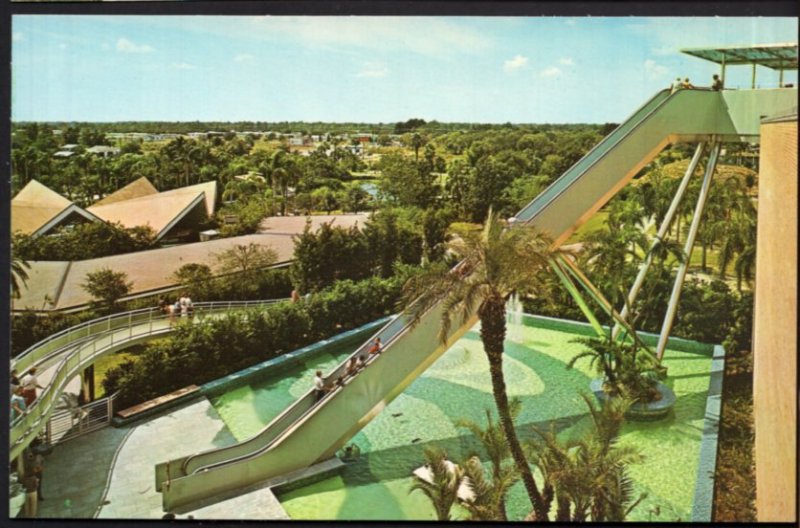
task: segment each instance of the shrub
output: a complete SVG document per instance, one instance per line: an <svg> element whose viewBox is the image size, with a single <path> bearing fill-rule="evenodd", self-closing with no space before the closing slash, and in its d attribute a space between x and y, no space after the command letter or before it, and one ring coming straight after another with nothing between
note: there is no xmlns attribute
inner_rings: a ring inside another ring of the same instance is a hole
<svg viewBox="0 0 800 528"><path fill-rule="evenodd" d="M333 287L296 304L286 302L260 309L254 309L194 323L180 322L172 337L149 345L139 357L109 370L102 384L107 394L119 391L118 404L124 408L192 384L201 384L283 354L346 330L351 329L390 313L399 297L401 282L395 279L372 278L361 282L341 281Z"/></svg>

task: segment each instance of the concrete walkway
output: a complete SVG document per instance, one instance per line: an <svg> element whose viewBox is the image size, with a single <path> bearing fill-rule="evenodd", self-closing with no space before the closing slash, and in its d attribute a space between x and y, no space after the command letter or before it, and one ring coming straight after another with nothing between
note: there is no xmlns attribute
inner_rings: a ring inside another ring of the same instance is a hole
<svg viewBox="0 0 800 528"><path fill-rule="evenodd" d="M39 506L39 518L93 518L98 510L100 518L130 519L162 519L161 494L155 491L154 467L156 463L180 455L235 443L235 439L208 400L203 398L148 421L121 428L109 427L57 445L51 454L45 456L45 473L43 481L43 495L45 499Z"/></svg>
<svg viewBox="0 0 800 528"><path fill-rule="evenodd" d="M129 519L160 519L163 515L161 494L155 490L155 464L179 455L230 445L236 441L209 401L204 397L196 402L134 427L118 454L111 476L108 491L98 518Z"/></svg>

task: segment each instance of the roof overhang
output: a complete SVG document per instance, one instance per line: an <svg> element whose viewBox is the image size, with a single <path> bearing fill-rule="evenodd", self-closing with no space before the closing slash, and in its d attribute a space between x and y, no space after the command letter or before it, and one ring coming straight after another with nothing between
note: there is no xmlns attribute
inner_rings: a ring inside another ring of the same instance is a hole
<svg viewBox="0 0 800 528"><path fill-rule="evenodd" d="M773 44L708 48L692 48L679 50L683 53L724 65L757 65L766 67L776 70L798 70L798 43L781 43Z"/></svg>
<svg viewBox="0 0 800 528"><path fill-rule="evenodd" d="M44 234L55 228L64 220L72 214L77 214L92 222L104 222L99 217L73 203L68 206L55 216L31 234L31 236L39 236Z"/></svg>

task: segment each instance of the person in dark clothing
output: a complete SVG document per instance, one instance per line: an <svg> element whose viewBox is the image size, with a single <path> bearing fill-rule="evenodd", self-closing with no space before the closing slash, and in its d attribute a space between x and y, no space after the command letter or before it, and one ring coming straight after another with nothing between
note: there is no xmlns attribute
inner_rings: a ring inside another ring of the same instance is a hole
<svg viewBox="0 0 800 528"><path fill-rule="evenodd" d="M713 79L711 87L712 90L719 91L723 89L723 83L721 78L717 74L713 74Z"/></svg>

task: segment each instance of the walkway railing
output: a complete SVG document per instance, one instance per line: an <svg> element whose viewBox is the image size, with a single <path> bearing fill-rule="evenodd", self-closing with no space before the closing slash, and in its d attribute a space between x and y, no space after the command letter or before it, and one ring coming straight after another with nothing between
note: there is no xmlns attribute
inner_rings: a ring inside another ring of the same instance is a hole
<svg viewBox="0 0 800 528"><path fill-rule="evenodd" d="M10 459L18 456L21 452L46 425L58 399L69 381L78 375L101 356L150 339L156 336L170 333L179 322L189 319L163 314L157 306L98 318L64 330L32 346L11 362L11 367L21 375L34 366L41 371L55 366L55 373L45 387L25 413L12 422L9 435ZM275 303L286 299L274 300L194 303L193 320L201 320L207 317Z"/></svg>

